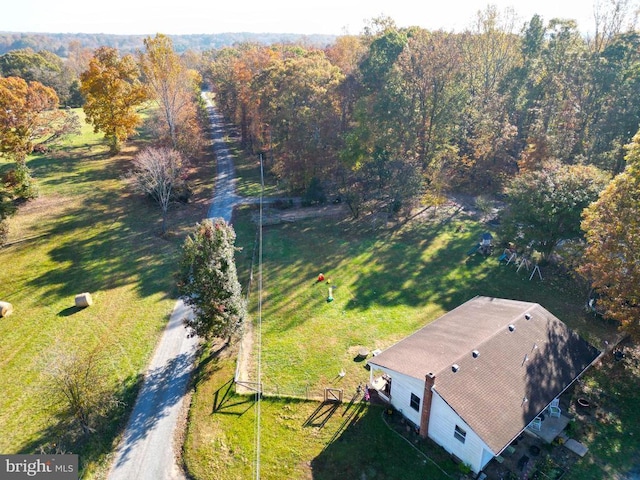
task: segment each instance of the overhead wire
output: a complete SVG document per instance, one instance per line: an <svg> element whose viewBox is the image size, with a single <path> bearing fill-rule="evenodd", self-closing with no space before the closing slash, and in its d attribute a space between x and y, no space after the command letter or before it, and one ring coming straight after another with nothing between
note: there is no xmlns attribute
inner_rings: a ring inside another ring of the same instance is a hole
<svg viewBox="0 0 640 480"><path fill-rule="evenodd" d="M259 205L259 230L258 279L258 311L256 339L257 349L257 376L256 381L257 385L256 394L256 412L255 435L255 463L254 465L255 479L260 480L260 470L261 466L260 462L261 452L261 408L262 386L261 376L262 346L262 308L263 278L262 271L263 249L263 206L264 184L263 159L262 154L260 156L260 167L261 189Z"/></svg>

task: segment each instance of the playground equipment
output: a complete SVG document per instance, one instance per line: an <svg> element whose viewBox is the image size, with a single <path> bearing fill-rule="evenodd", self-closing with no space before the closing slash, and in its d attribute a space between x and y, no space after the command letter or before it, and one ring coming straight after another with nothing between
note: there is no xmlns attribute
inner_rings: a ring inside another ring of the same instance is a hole
<svg viewBox="0 0 640 480"><path fill-rule="evenodd" d="M528 270L526 271L530 271L531 267L531 262L527 257L523 255L520 259L516 260L515 265L516 263L517 267L516 272L519 272L523 266Z"/></svg>
<svg viewBox="0 0 640 480"><path fill-rule="evenodd" d="M516 272L519 272L523 267L526 268L527 272L531 272L528 280L532 280L537 273L540 279L543 280L540 268L536 262L535 266L526 254L522 254L519 256L515 249L511 247L503 250L503 253L498 257L499 262L506 261L506 265L512 263L517 266Z"/></svg>
<svg viewBox="0 0 640 480"><path fill-rule="evenodd" d="M529 278L531 281L537 271L538 274L541 281L543 279L539 266L536 264L534 267L532 272Z"/></svg>
<svg viewBox="0 0 640 480"><path fill-rule="evenodd" d="M481 254L487 255L491 254L493 250L493 236L488 232L482 234L480 242L480 246L479 249Z"/></svg>
<svg viewBox="0 0 640 480"><path fill-rule="evenodd" d="M512 262L518 261L517 260L517 254L515 250L509 249L505 249L498 259L499 262L506 261L506 265L508 265Z"/></svg>
<svg viewBox="0 0 640 480"><path fill-rule="evenodd" d="M493 250L493 237L490 232L486 232L481 235L479 243L477 244L466 253L469 256L479 251L482 255L490 255Z"/></svg>

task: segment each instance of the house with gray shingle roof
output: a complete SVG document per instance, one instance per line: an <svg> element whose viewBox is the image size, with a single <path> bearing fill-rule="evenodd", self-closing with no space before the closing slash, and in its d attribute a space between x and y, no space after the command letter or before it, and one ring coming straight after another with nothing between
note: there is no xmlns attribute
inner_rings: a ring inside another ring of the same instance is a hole
<svg viewBox="0 0 640 480"><path fill-rule="evenodd" d="M421 436L430 438L468 465L477 473L493 458L501 453L517 437L598 358L600 352L580 337L540 304L489 297L475 297L370 359L371 383L381 396L418 428Z"/></svg>

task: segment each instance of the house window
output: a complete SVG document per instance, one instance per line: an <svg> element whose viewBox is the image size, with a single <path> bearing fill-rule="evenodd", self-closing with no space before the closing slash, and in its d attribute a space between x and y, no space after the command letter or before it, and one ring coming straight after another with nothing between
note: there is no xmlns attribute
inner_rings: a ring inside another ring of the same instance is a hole
<svg viewBox="0 0 640 480"><path fill-rule="evenodd" d="M420 405L420 398L414 394L412 392L411 394L410 405L414 410L419 411Z"/></svg>
<svg viewBox="0 0 640 480"><path fill-rule="evenodd" d="M457 425L455 427L454 433L454 437L462 443L465 443L466 437L466 431L462 429Z"/></svg>

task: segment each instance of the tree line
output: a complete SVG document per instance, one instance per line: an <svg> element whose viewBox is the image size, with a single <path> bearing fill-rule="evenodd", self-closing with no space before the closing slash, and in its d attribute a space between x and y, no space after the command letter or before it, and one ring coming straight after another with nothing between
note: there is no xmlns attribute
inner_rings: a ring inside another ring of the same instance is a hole
<svg viewBox="0 0 640 480"><path fill-rule="evenodd" d="M629 331L639 331L640 295L638 287L638 194L638 128L640 121L640 35L632 28L625 28L629 3L620 0L598 10L596 34L589 39L579 33L575 21L556 19L545 22L536 14L518 31L513 16L490 6L479 13L473 26L463 33L397 27L391 18L374 18L361 35L340 37L324 50L296 45L260 45L248 42L203 53L203 77L215 93L218 107L238 128L244 149L263 158L265 168L292 192L312 202L333 199L346 202L355 218L366 212L385 211L393 215L409 214L416 205L437 204L448 191L498 196L507 203L500 216L502 238L509 239L544 262L551 260L559 245L576 240L580 252L570 268L599 292L598 305L607 316L620 320ZM622 235L622 223L611 223L611 208L631 233Z"/></svg>
<svg viewBox="0 0 640 480"><path fill-rule="evenodd" d="M49 51L64 59L68 57L72 50L71 46L77 44L87 49L92 50L105 46L116 48L123 54L134 54L143 47L144 39L149 35L124 35L88 33L38 33L16 32L0 32L0 56L15 50ZM301 43L323 47L332 43L337 38L333 35L314 34L312 35L240 32L229 32L216 34L196 34L168 35L171 39L177 53L181 54L188 51L200 52L246 42L251 42L267 45L279 43Z"/></svg>
<svg viewBox="0 0 640 480"><path fill-rule="evenodd" d="M375 197L392 209L401 208L426 190L450 188L479 192L500 192L508 180L523 168L538 169L543 161L553 158L564 164L593 165L615 175L624 169L624 146L631 141L640 121L640 98L636 94L640 79L640 38L635 31L610 32L590 41L581 36L574 21L554 19L547 23L535 15L518 34L511 18L491 7L479 14L473 29L463 33L397 28L391 19L377 19L363 35L339 37L332 46L321 50L296 46L243 44L206 52L205 79L211 81L220 109L239 126L243 144L254 153L265 153L270 169L294 191L305 191L316 177L332 191L364 201Z"/></svg>
<svg viewBox="0 0 640 480"><path fill-rule="evenodd" d="M402 216L418 205L436 204L450 191L500 195L508 203L501 216L503 235L549 259L561 242L585 237L589 243L594 226L586 217L581 229L582 210L597 200L612 178L638 173L631 167L640 117L640 35L624 26L626 2L622 0L601 11L595 37L581 36L574 21L554 19L546 22L536 14L519 30L513 15L490 6L478 13L475 23L463 33L397 27L391 18L373 19L360 35L343 35L325 49L307 45L242 43L233 46L178 55L169 37L145 38L145 50L136 57L106 46L92 51L70 44L68 58L61 64L51 52L18 51L0 56L1 82L21 82L22 93L36 85L38 102L23 102L41 107L24 118L45 118L63 98L66 105L77 99L96 130L103 131L114 153L140 123L136 107L152 97L159 107L156 119L166 145L179 151L191 148L197 135L190 135L188 125L196 125L192 100L201 81L214 91L218 108L238 127L244 149L263 158L266 170L293 194L302 194L310 203L331 199L347 203L354 217L379 210ZM15 109L5 108L2 120L2 153L16 156L18 166L44 136L40 125L25 121L26 129L15 129ZM28 181L28 170L16 169L13 182ZM190 97L179 121L175 109ZM15 98L0 89L0 101ZM624 301L636 308L639 300L625 297ZM633 238L617 242L626 248ZM625 277L632 266L625 261ZM610 252L609 261L620 256ZM594 269L580 268L585 275Z"/></svg>

